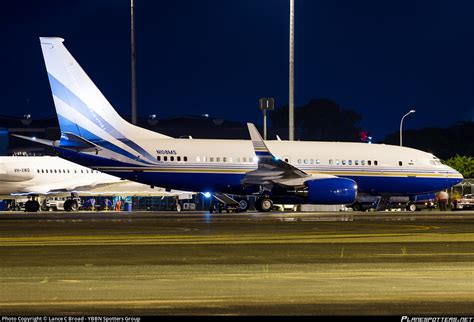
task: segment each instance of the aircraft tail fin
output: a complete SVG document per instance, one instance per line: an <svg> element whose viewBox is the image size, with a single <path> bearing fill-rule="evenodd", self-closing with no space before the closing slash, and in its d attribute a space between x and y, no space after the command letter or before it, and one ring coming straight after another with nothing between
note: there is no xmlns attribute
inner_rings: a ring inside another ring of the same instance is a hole
<svg viewBox="0 0 474 322"><path fill-rule="evenodd" d="M120 116L69 52L63 44L64 39L55 37L40 37L41 46L61 131L65 133L69 133L95 143L102 141L115 141L132 140L139 137L168 138L170 137L138 127L126 121Z"/></svg>

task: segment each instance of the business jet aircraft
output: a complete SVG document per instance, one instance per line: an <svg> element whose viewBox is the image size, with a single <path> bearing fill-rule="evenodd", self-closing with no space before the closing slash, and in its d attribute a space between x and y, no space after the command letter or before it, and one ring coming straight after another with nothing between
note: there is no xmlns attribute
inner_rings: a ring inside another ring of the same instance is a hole
<svg viewBox="0 0 474 322"><path fill-rule="evenodd" d="M138 183L125 180L81 166L60 158L47 156L40 157L34 156L1 156L0 161L0 196L14 197L21 196L34 196L57 195L98 196L102 195L111 196L123 195L130 196L178 196L185 193L181 191L166 191L162 188L154 188ZM39 210L40 206L36 198L25 202L25 211L34 212ZM64 205L65 210L77 210L78 204L74 199L68 199Z"/></svg>
<svg viewBox="0 0 474 322"><path fill-rule="evenodd" d="M443 164L432 154L409 148L389 145L356 143L274 141L264 141L253 124L248 124L251 140L222 140L176 139L138 127L127 122L118 114L64 46L62 38L40 38L41 45L61 132L60 140L48 143L63 157L97 170L142 183L181 190L238 195L259 195L255 207L260 211L270 211L273 203L348 204L353 203L358 193L380 195L417 195L443 190L461 181L462 177L458 172Z"/></svg>

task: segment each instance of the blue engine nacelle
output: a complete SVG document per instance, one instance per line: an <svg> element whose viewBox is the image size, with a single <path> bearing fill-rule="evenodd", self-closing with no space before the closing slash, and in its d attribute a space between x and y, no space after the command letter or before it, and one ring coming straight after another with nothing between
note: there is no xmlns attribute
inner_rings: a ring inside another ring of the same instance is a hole
<svg viewBox="0 0 474 322"><path fill-rule="evenodd" d="M357 185L355 181L345 178L325 178L323 179L317 179L306 181L305 184L307 187L307 201L311 204L350 204L354 202L357 195Z"/></svg>

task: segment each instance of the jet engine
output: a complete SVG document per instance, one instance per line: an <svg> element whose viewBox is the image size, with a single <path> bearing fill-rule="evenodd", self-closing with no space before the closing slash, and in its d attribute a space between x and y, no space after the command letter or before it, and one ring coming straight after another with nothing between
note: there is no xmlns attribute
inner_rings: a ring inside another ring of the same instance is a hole
<svg viewBox="0 0 474 322"><path fill-rule="evenodd" d="M357 186L356 182L350 179L337 177L333 178L315 179L306 181L305 184L306 188L304 194L308 203L313 204L350 204L354 202L357 195Z"/></svg>

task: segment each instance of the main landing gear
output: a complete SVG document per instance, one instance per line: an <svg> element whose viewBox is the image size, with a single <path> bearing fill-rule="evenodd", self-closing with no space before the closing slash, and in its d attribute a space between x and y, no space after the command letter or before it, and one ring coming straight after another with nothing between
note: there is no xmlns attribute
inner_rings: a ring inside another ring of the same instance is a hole
<svg viewBox="0 0 474 322"><path fill-rule="evenodd" d="M64 210L67 211L77 211L79 207L79 206L76 200L72 199L69 199L64 202Z"/></svg>
<svg viewBox="0 0 474 322"><path fill-rule="evenodd" d="M256 210L260 212L268 212L272 210L273 205L273 201L267 196L261 196L256 200L255 205Z"/></svg>
<svg viewBox="0 0 474 322"><path fill-rule="evenodd" d="M36 212L40 209L40 205L38 201L33 197L33 199L31 200L26 201L25 206L25 212Z"/></svg>

